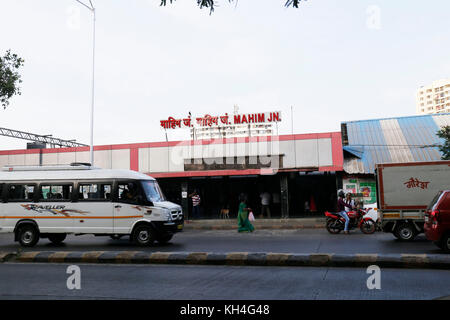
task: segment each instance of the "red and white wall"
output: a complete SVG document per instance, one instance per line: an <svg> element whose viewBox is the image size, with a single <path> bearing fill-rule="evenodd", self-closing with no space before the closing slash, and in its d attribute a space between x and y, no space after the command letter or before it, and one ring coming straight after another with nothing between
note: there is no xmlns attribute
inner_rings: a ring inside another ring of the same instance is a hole
<svg viewBox="0 0 450 320"><path fill-rule="evenodd" d="M249 156L266 157L271 163L271 169L287 171L294 170L307 170L315 167L319 171L342 171L343 165L343 156L341 136L341 132L333 132L329 133L303 134L262 137L231 138L227 139L175 141L94 146L94 165L103 168L136 170L157 177L174 177L212 175L224 175L257 174L259 170L254 169L247 172L240 170L196 171L188 172L183 171L185 159L218 158L224 157L228 158ZM39 165L40 153L42 153L42 165L51 165L68 164L74 162L89 162L89 147L80 147L76 148L67 148L19 150L10 150L0 151L0 166L11 165ZM278 164L279 155L283 158L282 165Z"/></svg>

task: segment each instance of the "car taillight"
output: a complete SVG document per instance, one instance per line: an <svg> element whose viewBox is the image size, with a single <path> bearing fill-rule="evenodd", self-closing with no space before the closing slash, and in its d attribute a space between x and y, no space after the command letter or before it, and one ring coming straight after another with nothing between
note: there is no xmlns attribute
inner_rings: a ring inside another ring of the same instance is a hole
<svg viewBox="0 0 450 320"><path fill-rule="evenodd" d="M439 210L435 210L430 213L430 218L435 219L437 220L439 215Z"/></svg>
<svg viewBox="0 0 450 320"><path fill-rule="evenodd" d="M439 210L433 210L430 214L430 220L431 218L432 226L433 228L437 228L439 215Z"/></svg>

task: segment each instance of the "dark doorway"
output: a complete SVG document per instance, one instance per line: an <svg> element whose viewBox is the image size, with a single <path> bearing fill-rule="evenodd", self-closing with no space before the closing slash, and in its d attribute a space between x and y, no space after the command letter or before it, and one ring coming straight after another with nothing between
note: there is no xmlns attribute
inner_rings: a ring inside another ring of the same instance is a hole
<svg viewBox="0 0 450 320"><path fill-rule="evenodd" d="M336 176L327 172L300 173L296 172L290 174L289 181L289 217L311 217L322 216L325 211L334 211L335 209L337 199L336 190Z"/></svg>

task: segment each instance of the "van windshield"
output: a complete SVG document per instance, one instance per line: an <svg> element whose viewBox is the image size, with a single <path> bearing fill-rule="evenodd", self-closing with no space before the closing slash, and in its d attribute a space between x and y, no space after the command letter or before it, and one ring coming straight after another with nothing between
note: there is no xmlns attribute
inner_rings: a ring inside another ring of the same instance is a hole
<svg viewBox="0 0 450 320"><path fill-rule="evenodd" d="M145 194L148 200L152 202L159 202L164 201L166 200L163 193L158 184L156 181L148 180L144 180L146 181L141 181L143 188Z"/></svg>
<svg viewBox="0 0 450 320"><path fill-rule="evenodd" d="M437 203L439 199L443 192L441 191L437 193L429 205L427 209L428 210L433 210L434 205Z"/></svg>

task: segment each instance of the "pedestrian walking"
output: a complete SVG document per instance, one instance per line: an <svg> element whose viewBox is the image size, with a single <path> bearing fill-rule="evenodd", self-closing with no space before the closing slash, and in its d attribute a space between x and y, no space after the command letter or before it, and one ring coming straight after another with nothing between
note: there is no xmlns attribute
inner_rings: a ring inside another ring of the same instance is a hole
<svg viewBox="0 0 450 320"><path fill-rule="evenodd" d="M240 197L240 201L238 215L238 232L253 232L255 228L254 227L251 223L249 219L249 212L251 212L251 208L248 208L247 201L247 197L245 194L241 194Z"/></svg>

